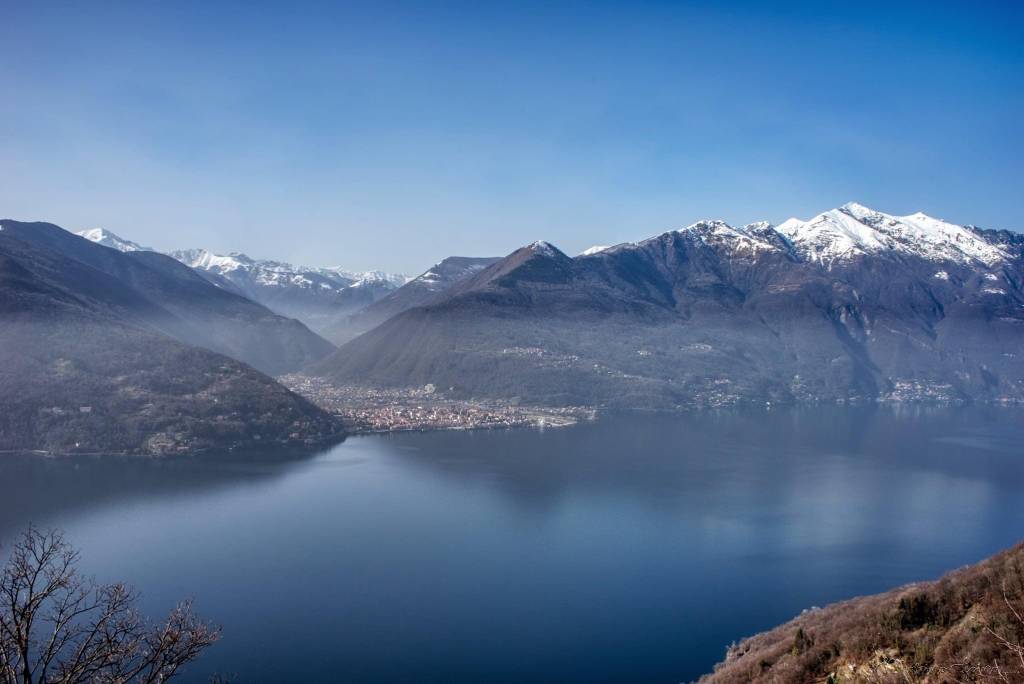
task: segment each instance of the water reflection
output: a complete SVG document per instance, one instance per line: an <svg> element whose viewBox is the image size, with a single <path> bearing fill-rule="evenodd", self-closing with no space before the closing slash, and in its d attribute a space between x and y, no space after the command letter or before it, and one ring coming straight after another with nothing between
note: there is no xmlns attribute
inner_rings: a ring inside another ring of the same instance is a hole
<svg viewBox="0 0 1024 684"><path fill-rule="evenodd" d="M172 459L145 459L126 457L81 457L51 458L34 455L0 455L0 482L5 483L0 511L0 541L8 539L10 535L30 522L40 525L75 515L76 511L130 505L134 502L147 502L208 494L224 488L257 487L307 467L310 462L323 456L328 451L275 454L220 454L201 457Z"/></svg>

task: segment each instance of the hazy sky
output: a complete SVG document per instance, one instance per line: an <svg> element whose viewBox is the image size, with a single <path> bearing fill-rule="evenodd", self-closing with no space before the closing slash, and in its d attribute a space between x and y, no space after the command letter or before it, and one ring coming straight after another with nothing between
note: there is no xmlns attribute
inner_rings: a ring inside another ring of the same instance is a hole
<svg viewBox="0 0 1024 684"><path fill-rule="evenodd" d="M498 255L542 237L573 254L592 244L639 239L707 217L739 223L809 216L852 199L892 214L917 212L993 227L1024 228L1024 14L1021 3L812 3L775 8L776 3L384 3L74 2L0 2L0 217L52 221L72 230L100 226L159 249L200 246L309 263L418 273L445 255Z"/></svg>

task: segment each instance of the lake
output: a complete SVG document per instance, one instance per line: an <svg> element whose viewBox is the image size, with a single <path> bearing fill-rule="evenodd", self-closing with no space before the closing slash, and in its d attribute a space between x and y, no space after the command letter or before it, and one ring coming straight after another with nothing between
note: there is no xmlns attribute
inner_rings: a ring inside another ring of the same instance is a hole
<svg viewBox="0 0 1024 684"><path fill-rule="evenodd" d="M0 458L0 539L6 545L27 522L60 527L82 552L84 569L103 581L125 580L141 589L148 614L164 614L177 598L193 596L199 613L223 625L224 637L181 680L201 682L214 671L235 675L235 681L468 682L688 682L711 668L731 641L775 625L809 607L936 576L1010 546L1024 535L1024 410L1007 408L823 407L819 408L616 417L564 429L417 433L359 437L306 458L220 458L167 460Z"/></svg>

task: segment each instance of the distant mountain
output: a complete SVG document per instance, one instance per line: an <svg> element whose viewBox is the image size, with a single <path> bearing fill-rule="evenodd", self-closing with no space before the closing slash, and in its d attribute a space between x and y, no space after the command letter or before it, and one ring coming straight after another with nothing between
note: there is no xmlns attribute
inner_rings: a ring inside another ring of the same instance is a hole
<svg viewBox="0 0 1024 684"><path fill-rule="evenodd" d="M354 272L339 267L331 268L304 267L278 261L254 259L238 252L221 255L202 249L173 250L168 255L192 268L214 285L262 304L276 313L298 320L320 333L337 322L375 302L402 286L409 279L404 276L380 271ZM123 252L154 251L103 229L92 229L76 233L86 239Z"/></svg>
<svg viewBox="0 0 1024 684"><path fill-rule="evenodd" d="M500 260L499 257L481 258L452 256L436 264L419 276L410 280L402 286L361 310L338 319L324 331L325 336L336 344L341 344L371 329L395 315L412 308L425 305L444 295L454 285L474 275L488 266Z"/></svg>
<svg viewBox="0 0 1024 684"><path fill-rule="evenodd" d="M594 404L622 408L712 406L745 402L847 401L889 399L1024 400L1024 235L955 225L918 214L897 218L850 203L806 221L791 219L776 227L764 222L736 228L721 221L704 221L639 242L607 247L573 259L544 241L525 247L450 287L443 296L398 314L308 369L340 382L400 386L432 384L455 395L504 397L549 404Z"/></svg>
<svg viewBox="0 0 1024 684"><path fill-rule="evenodd" d="M810 609L782 626L740 641L728 648L725 660L698 681L702 684L770 684L797 682L833 682L837 684L921 682L952 682L999 683L1024 681L1024 597L1023 588L1024 543L979 563L950 573L936 581L913 584L878 595L857 598L821 608Z"/></svg>
<svg viewBox="0 0 1024 684"><path fill-rule="evenodd" d="M213 449L302 446L326 443L342 436L342 428L334 418L251 367L213 351L183 343L177 335L202 322L217 324L212 308L189 317L184 295L208 296L217 291L178 263L159 255L155 265L92 244L48 224L25 224L0 221L0 414L0 450L40 450L62 453L134 453L165 455ZM254 320L245 305L231 311L244 322L239 330L216 334L220 337L248 330L251 336L279 337L276 343L290 343L280 333L294 322L274 321L269 311ZM193 277L203 286L193 289ZM153 294L167 288L160 298Z"/></svg>
<svg viewBox="0 0 1024 684"><path fill-rule="evenodd" d="M283 317L243 297L214 286L191 269L168 256L145 250L121 251L96 244L48 223L27 223L5 220L0 225L6 235L58 253L113 279L109 296L121 315L144 324L186 344L203 347L245 362L268 374L286 373L319 359L333 351L333 346L297 321ZM84 280L68 287L70 292L95 290L94 283Z"/></svg>
<svg viewBox="0 0 1024 684"><path fill-rule="evenodd" d="M297 266L283 262L253 259L241 253L219 255L200 249L173 251L171 256L190 266L219 286L225 281L232 284L237 291L279 313L302 321L321 334L335 321L362 309L397 289L408 279L404 276L376 271L358 273L339 268L316 268Z"/></svg>

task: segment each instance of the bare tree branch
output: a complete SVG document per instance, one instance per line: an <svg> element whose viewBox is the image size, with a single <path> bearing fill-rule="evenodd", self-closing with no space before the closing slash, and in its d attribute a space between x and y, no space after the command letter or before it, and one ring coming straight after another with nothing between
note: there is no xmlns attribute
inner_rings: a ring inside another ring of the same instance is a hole
<svg viewBox="0 0 1024 684"><path fill-rule="evenodd" d="M149 625L135 612L136 594L123 584L98 586L93 580L81 577L76 570L79 555L55 529L44 532L30 526L14 547L0 575L0 684L81 684L96 682L154 684L165 682L219 639L220 629L203 622L194 615L190 601L179 604L161 624Z"/></svg>

